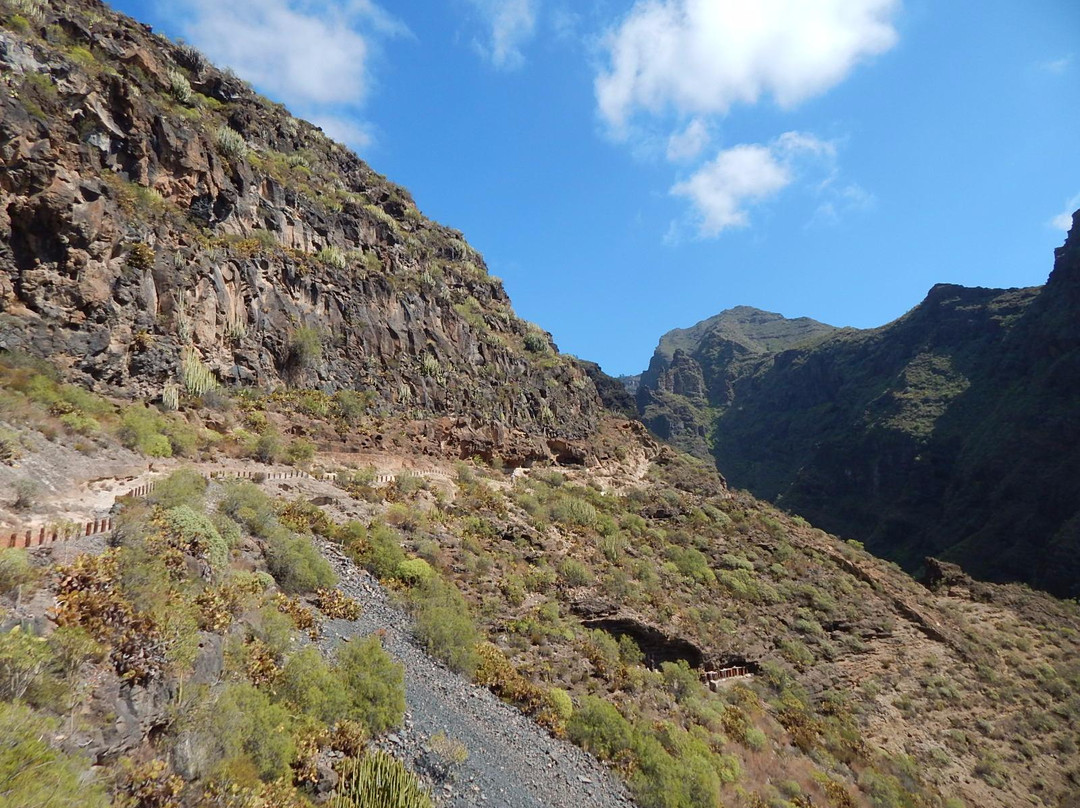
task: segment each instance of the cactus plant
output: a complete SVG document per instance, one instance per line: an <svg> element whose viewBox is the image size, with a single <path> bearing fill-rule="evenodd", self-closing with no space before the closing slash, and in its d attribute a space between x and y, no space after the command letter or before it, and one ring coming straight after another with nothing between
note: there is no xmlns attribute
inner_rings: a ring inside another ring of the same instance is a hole
<svg viewBox="0 0 1080 808"><path fill-rule="evenodd" d="M339 769L340 779L335 793L328 803L329 808L432 808L431 797L417 776L391 755L381 751L372 751L360 758L350 758L343 761Z"/></svg>

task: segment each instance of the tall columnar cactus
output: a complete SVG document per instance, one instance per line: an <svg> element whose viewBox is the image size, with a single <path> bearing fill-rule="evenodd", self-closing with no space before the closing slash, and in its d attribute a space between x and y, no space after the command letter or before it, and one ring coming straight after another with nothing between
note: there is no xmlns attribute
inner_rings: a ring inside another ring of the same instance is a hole
<svg viewBox="0 0 1080 808"><path fill-rule="evenodd" d="M339 769L340 779L335 793L328 804L330 808L432 808L431 798L417 776L391 755L381 751L372 751L359 758L350 758L343 761Z"/></svg>

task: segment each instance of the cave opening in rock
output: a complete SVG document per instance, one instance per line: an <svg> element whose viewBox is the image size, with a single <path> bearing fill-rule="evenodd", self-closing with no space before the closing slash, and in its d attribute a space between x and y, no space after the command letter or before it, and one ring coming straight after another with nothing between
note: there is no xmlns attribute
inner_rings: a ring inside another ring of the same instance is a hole
<svg viewBox="0 0 1080 808"><path fill-rule="evenodd" d="M704 654L697 646L685 639L669 636L659 629L630 618L606 617L582 621L586 627L605 631L617 639L626 636L633 640L644 654L646 666L653 670L659 669L662 663L684 661L693 669L700 669L704 662Z"/></svg>

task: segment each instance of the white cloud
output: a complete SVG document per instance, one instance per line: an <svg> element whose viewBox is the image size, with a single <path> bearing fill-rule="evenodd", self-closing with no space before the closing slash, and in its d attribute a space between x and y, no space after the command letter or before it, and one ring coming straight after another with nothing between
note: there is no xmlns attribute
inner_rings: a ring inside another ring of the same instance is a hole
<svg viewBox="0 0 1080 808"><path fill-rule="evenodd" d="M1072 53L1061 58L1044 62L1039 65L1041 69L1055 75L1060 75L1066 72L1073 60Z"/></svg>
<svg viewBox="0 0 1080 808"><path fill-rule="evenodd" d="M1067 232L1072 228L1073 214L1080 206L1080 192L1066 201L1064 205L1064 209L1050 220L1049 224L1052 228Z"/></svg>
<svg viewBox="0 0 1080 808"><path fill-rule="evenodd" d="M376 35L388 36L407 33L407 29L370 0L177 0L168 11L179 16L185 37L218 64L231 67L236 73L302 115L329 122L327 131L343 137L357 147L368 141L362 127L355 119L372 85L370 62Z"/></svg>
<svg viewBox="0 0 1080 808"><path fill-rule="evenodd" d="M666 154L669 161L680 162L691 160L697 157L708 144L710 137L708 127L702 119L694 118L684 131L673 133L668 140Z"/></svg>
<svg viewBox="0 0 1080 808"><path fill-rule="evenodd" d="M769 144L741 144L719 152L717 157L700 168L688 179L673 186L670 193L690 199L699 220L699 234L703 237L715 237L725 230L749 226L748 206L774 196L793 182L803 161L814 160L832 163L835 156L835 144L805 133L786 132Z"/></svg>
<svg viewBox="0 0 1080 808"><path fill-rule="evenodd" d="M616 134L625 135L628 120L640 110L656 114L672 109L685 115L725 114L735 102L754 103L767 94L785 108L824 92L842 81L860 60L889 50L898 39L892 21L901 0L691 0L637 0L627 17L606 37L605 48L611 64L596 78L595 89L601 115Z"/></svg>
<svg viewBox="0 0 1080 808"><path fill-rule="evenodd" d="M357 151L363 149L372 143L372 135L366 126L352 117L345 115L335 115L331 113L314 115L310 122L319 127L333 140L346 144Z"/></svg>
<svg viewBox="0 0 1080 808"><path fill-rule="evenodd" d="M502 69L514 69L520 67L525 61L520 48L535 34L538 0L468 0L478 10L490 27L490 41L479 45L480 52L490 59L495 67Z"/></svg>

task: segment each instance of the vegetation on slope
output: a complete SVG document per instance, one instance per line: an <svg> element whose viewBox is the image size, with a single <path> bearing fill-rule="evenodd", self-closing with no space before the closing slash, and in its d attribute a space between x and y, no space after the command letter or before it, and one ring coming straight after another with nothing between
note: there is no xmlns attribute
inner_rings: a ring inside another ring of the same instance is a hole
<svg viewBox="0 0 1080 808"><path fill-rule="evenodd" d="M1064 596L1079 595L1077 505L1080 500L1080 442L1074 417L1080 393L1075 383L1080 341L1075 332L1077 247L1068 245L1060 251L1054 275L1044 289L987 290L938 285L918 307L892 324L868 331L843 330L806 344L765 347L716 327L698 334L693 348L653 360L665 368L656 382L643 382L637 398L646 422L701 456L710 455L731 483L794 511L834 533L864 541L871 550L916 572L928 555L960 562L972 574L992 580L1021 580Z"/></svg>

